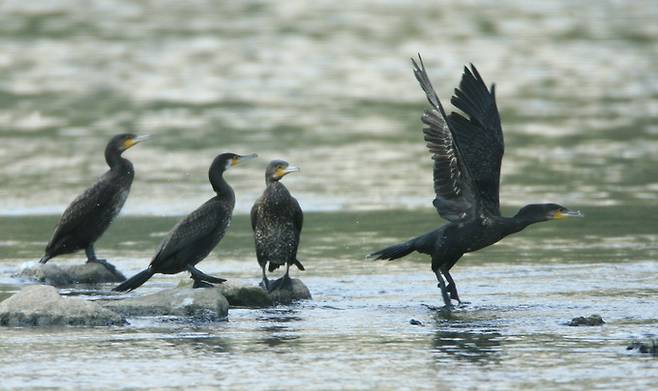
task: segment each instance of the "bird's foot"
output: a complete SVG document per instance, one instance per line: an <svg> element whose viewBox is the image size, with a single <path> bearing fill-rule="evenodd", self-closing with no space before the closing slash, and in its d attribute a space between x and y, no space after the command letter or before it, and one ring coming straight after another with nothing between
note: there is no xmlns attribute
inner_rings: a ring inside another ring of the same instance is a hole
<svg viewBox="0 0 658 391"><path fill-rule="evenodd" d="M104 259L99 259L95 258L93 259L89 259L88 258L87 263L97 263L103 266L112 273L116 275L117 271L116 267Z"/></svg>
<svg viewBox="0 0 658 391"><path fill-rule="evenodd" d="M289 275L285 274L284 276L276 280L269 283L269 287L268 292L270 293L276 290L281 289L291 289L292 287L292 281Z"/></svg>
<svg viewBox="0 0 658 391"><path fill-rule="evenodd" d="M270 282L268 279L264 278L259 284L259 286L263 289L268 292L270 292Z"/></svg>
<svg viewBox="0 0 658 391"><path fill-rule="evenodd" d="M194 278L193 289L200 288L214 288L214 285L208 283L201 280L195 279Z"/></svg>
<svg viewBox="0 0 658 391"><path fill-rule="evenodd" d="M187 268L191 275L194 280L204 281L212 283L216 283L220 284L227 281L226 279L211 276L204 273L197 269L191 265L190 264Z"/></svg>

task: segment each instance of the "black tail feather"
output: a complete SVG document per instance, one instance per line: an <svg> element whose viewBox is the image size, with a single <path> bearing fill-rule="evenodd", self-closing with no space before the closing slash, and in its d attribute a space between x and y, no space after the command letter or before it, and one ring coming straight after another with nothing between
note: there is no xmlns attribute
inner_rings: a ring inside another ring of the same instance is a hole
<svg viewBox="0 0 658 391"><path fill-rule="evenodd" d="M295 261L293 263L299 270L304 271L305 269L305 268L301 262L299 260L295 259Z"/></svg>
<svg viewBox="0 0 658 391"><path fill-rule="evenodd" d="M119 292L131 291L141 286L155 274L151 269L152 268L148 268L140 272L119 285L112 290L115 291L121 291Z"/></svg>
<svg viewBox="0 0 658 391"><path fill-rule="evenodd" d="M377 260L392 260L400 258L405 256L409 254L415 250L415 245L414 247L413 241L408 241L403 243L391 246L376 252L369 254L368 257Z"/></svg>

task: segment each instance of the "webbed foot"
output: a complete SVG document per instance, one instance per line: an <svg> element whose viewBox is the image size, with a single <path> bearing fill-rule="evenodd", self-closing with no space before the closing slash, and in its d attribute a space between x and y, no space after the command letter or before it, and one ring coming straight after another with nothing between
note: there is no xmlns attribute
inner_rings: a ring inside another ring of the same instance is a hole
<svg viewBox="0 0 658 391"><path fill-rule="evenodd" d="M88 258L87 263L97 263L103 266L112 273L116 275L117 271L116 267L104 259L99 259L95 258L93 259L89 259Z"/></svg>
<svg viewBox="0 0 658 391"><path fill-rule="evenodd" d="M291 289L292 287L292 281L289 276L290 275L285 274L284 276L276 280L269 283L269 287L268 292L270 293L274 291L274 290L283 289Z"/></svg>
<svg viewBox="0 0 658 391"><path fill-rule="evenodd" d="M193 289L200 288L214 288L214 286L201 280L196 279L192 279L194 280Z"/></svg>

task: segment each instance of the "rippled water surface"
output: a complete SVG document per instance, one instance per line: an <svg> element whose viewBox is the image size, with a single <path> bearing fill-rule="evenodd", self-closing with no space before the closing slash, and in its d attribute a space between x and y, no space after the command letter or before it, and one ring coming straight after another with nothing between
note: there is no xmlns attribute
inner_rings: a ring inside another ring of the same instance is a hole
<svg viewBox="0 0 658 391"><path fill-rule="evenodd" d="M272 158L283 158L303 168L285 181L307 212L300 255L308 271L298 274L313 292L313 301L269 309L231 309L228 322L200 324L155 318L134 318L126 328L0 329L0 388L34 387L92 388L147 387L216 387L260 389L536 388L649 389L658 381L656 359L624 350L630 339L658 333L658 230L656 201L658 194L658 12L653 1L528 2L524 1L350 2L75 1L62 0L46 2L0 1L0 300L26 284L10 276L24 265L39 258L60 213L72 199L106 169L101 153L109 136L126 130L158 136L126 153L135 165L136 178L123 214L98 243L97 252L128 274L143 269L161 238L180 217L211 196L206 167L218 152L258 153L263 157L226 175L238 197L234 222L219 248L199 267L234 281L255 285L259 278L247 212L263 187L263 166ZM585 211L585 220L539 224L488 249L464 257L452 273L467 304L449 314L430 307L441 302L427 258L415 255L396 262L372 263L363 259L368 252L429 230L442 223L432 207L431 162L423 144L419 116L425 105L407 59L420 51L439 95L447 103L465 64L474 62L488 83L496 82L507 147L503 167L501 197L505 215L526 203L552 201ZM601 314L607 323L596 328L574 328L563 325L574 316ZM173 286L185 276L157 276L134 295ZM111 286L65 288L64 293L102 294ZM52 261L64 264L84 261L82 253Z"/></svg>

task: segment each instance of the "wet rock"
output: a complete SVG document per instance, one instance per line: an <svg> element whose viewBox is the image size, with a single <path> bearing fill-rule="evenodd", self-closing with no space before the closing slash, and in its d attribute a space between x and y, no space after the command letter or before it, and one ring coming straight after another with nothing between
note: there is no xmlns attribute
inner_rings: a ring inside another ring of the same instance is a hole
<svg viewBox="0 0 658 391"><path fill-rule="evenodd" d="M229 304L219 288L201 288L197 289L187 288L174 288L147 295L117 300L105 301L101 303L104 307L128 317L137 316L164 316L168 315L193 318L212 321L227 318Z"/></svg>
<svg viewBox="0 0 658 391"><path fill-rule="evenodd" d="M627 346L627 350L636 350L640 353L646 354L650 354L654 356L658 356L658 339L654 338L648 338L646 339L633 341L630 345Z"/></svg>
<svg viewBox="0 0 658 391"><path fill-rule="evenodd" d="M601 316L596 314L594 314L587 317L577 317L572 319L567 325L570 326L597 326L602 325L605 323Z"/></svg>
<svg viewBox="0 0 658 391"><path fill-rule="evenodd" d="M423 323L421 321L414 319L412 319L408 322L412 325L419 326L423 326Z"/></svg>
<svg viewBox="0 0 658 391"><path fill-rule="evenodd" d="M116 269L112 271L98 263L89 263L67 266L61 266L51 263L46 264L38 264L25 267L17 273L12 276L14 277L24 279L55 286L66 286L76 284L91 284L121 282L126 280L124 275Z"/></svg>
<svg viewBox="0 0 658 391"><path fill-rule="evenodd" d="M102 307L96 303L77 298L63 298L53 286L35 285L26 287L17 293L0 303L0 325L5 326L60 326L65 325L92 326L124 325L125 319L120 315Z"/></svg>
<svg viewBox="0 0 658 391"><path fill-rule="evenodd" d="M311 293L305 284L300 279L291 279L292 283L289 287L281 288L269 293L259 286L242 286L233 284L229 282L215 285L226 298L231 306L242 307L262 308L280 304L289 304L295 301L312 299ZM179 282L178 287L192 287L192 280L183 280Z"/></svg>
<svg viewBox="0 0 658 391"><path fill-rule="evenodd" d="M299 279L291 279L291 283L289 287L283 287L275 290L269 293L271 297L274 304L289 304L295 301L304 300L311 300L312 298L311 294L307 286Z"/></svg>

